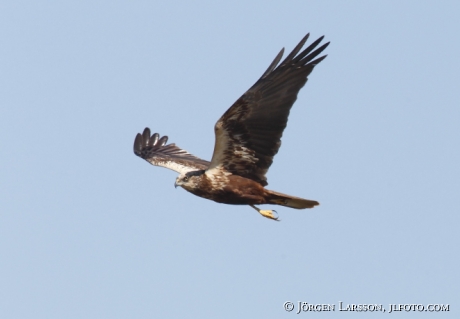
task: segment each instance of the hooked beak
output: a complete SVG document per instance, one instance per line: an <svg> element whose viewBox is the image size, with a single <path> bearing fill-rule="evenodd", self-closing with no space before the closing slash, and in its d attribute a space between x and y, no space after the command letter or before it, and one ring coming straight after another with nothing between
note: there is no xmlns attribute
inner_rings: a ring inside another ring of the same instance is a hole
<svg viewBox="0 0 460 319"><path fill-rule="evenodd" d="M179 186L175 180L174 187L177 188Z"/></svg>

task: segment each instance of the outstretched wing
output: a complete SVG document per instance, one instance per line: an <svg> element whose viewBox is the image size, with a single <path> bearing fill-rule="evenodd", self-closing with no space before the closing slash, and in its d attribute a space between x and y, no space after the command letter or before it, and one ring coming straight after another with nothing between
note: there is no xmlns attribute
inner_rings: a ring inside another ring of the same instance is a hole
<svg viewBox="0 0 460 319"><path fill-rule="evenodd" d="M213 156L208 171L215 169L224 169L234 174L252 179L265 186L267 183L265 175L273 161L273 157L277 153L280 146L282 133L286 126L290 110L297 97L298 92L305 84L308 76L316 65L322 61L326 56L315 59L329 44L329 42L317 48L323 37L319 38L299 54L298 53L309 37L308 33L280 65L279 63L283 54L283 48L259 80L225 112L215 125L215 146Z"/></svg>
<svg viewBox="0 0 460 319"><path fill-rule="evenodd" d="M160 138L158 132L151 135L150 128L145 128L142 134L138 133L135 139L133 148L136 155L144 159L153 165L160 166L173 170L180 173L185 173L189 171L200 170L206 170L211 162L201 159L176 146L175 144L170 144L166 145L168 137L164 136Z"/></svg>

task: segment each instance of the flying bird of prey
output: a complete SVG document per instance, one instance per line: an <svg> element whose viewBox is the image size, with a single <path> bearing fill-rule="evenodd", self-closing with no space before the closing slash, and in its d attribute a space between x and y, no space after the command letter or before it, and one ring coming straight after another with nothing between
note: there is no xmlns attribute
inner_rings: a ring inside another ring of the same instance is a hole
<svg viewBox="0 0 460 319"><path fill-rule="evenodd" d="M297 98L298 91L306 84L309 75L315 66L325 59L326 55L316 58L329 44L329 42L317 47L324 37L321 37L299 53L310 35L308 33L286 58L279 64L284 52L283 48L257 82L232 105L215 124L215 145L213 154L210 162L199 158L173 144L167 144L168 136L161 137L158 133L151 135L150 128L145 128L142 134L137 134L134 143L134 153L154 165L168 168L179 173L174 186L180 186L192 194L221 203L240 205L248 205L258 211L261 215L270 219L278 220L275 210L261 210L254 205L267 204L279 205L298 209L313 208L318 202L288 195L266 189L267 181L266 174L280 148L282 134L286 126L290 110Z"/></svg>

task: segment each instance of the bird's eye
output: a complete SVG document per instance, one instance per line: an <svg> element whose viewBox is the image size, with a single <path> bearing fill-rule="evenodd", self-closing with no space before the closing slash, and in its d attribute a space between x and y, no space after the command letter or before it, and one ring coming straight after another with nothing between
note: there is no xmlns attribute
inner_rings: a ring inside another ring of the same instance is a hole
<svg viewBox="0 0 460 319"><path fill-rule="evenodd" d="M186 182L189 180L189 176L188 178L187 176L182 179Z"/></svg>

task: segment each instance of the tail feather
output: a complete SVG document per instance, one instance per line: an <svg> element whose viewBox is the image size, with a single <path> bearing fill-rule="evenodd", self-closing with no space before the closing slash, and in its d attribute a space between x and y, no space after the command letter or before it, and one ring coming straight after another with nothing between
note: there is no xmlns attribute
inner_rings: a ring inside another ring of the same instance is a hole
<svg viewBox="0 0 460 319"><path fill-rule="evenodd" d="M313 200L309 200L280 193L270 190L266 190L268 197L268 203L279 205L287 207L299 209L312 208L315 206L319 205L319 202Z"/></svg>

